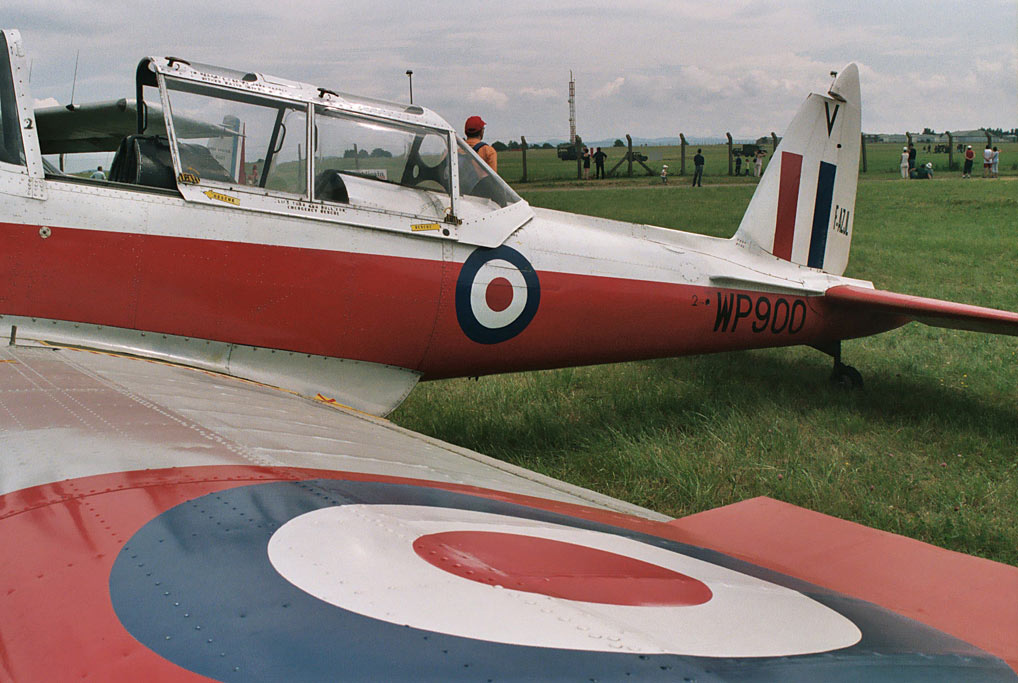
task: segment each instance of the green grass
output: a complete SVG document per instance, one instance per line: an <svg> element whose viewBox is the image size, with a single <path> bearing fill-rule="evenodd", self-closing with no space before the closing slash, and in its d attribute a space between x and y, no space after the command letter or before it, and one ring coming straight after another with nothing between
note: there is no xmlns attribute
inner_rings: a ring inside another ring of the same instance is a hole
<svg viewBox="0 0 1018 683"><path fill-rule="evenodd" d="M830 359L811 348L776 349L424 383L392 417L401 425L678 517L761 494L959 551L1018 565L1018 339L910 325L886 334L844 343L845 360L864 373L866 390L847 394L828 385ZM920 183L861 181L849 275L871 280L880 288L1018 310L1018 290L1012 265L1018 261L1018 196L1011 182L949 179ZM644 186L634 184L590 191L520 189L536 205L727 236L732 233L753 191L750 185L722 185L693 190L684 185Z"/></svg>

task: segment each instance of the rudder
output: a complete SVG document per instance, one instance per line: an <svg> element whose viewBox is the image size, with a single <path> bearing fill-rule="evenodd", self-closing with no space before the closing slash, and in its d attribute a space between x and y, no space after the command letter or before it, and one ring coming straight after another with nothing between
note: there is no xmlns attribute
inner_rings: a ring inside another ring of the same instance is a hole
<svg viewBox="0 0 1018 683"><path fill-rule="evenodd" d="M858 69L855 64L849 64L836 79L827 96L811 93L789 126L753 196L734 238L740 246L760 249L782 259L837 275L843 274L849 258L861 141L861 117Z"/></svg>

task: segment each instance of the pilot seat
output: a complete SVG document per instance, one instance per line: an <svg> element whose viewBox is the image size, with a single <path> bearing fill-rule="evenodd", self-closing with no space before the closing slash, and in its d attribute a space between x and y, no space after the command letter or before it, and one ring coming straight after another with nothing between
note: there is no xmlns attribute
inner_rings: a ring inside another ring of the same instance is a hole
<svg viewBox="0 0 1018 683"><path fill-rule="evenodd" d="M162 136L130 135L122 141L115 155L109 174L109 181L167 189L176 189L173 167L168 139Z"/></svg>
<svg viewBox="0 0 1018 683"><path fill-rule="evenodd" d="M316 199L330 202L349 203L349 194L340 172L334 169L326 169L316 176L314 187L314 195Z"/></svg>
<svg viewBox="0 0 1018 683"><path fill-rule="evenodd" d="M109 176L109 181L167 189L177 189L168 138L161 136L130 135L123 140L114 157ZM228 183L235 182L230 173L213 157L211 152L204 145L181 143L179 147L183 169L194 174L199 178Z"/></svg>

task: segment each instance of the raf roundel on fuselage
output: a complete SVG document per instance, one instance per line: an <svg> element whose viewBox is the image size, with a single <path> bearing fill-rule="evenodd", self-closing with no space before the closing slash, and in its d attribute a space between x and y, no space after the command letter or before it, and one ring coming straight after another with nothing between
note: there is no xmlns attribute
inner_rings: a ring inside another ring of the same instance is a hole
<svg viewBox="0 0 1018 683"><path fill-rule="evenodd" d="M541 291L539 277L525 256L511 247L503 245L494 249L478 249L471 254L463 265L456 283L456 313L461 330L473 341L483 344L494 344L506 341L520 334L533 319L539 308Z"/></svg>

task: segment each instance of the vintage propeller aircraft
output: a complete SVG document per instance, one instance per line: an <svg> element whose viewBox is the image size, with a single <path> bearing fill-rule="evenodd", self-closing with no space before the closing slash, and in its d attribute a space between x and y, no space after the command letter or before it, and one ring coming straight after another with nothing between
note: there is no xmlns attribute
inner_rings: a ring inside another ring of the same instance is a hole
<svg viewBox="0 0 1018 683"><path fill-rule="evenodd" d="M1018 570L760 498L677 521L396 427L383 419L419 380L769 346L810 344L835 355L837 378L859 380L839 359L840 341L918 322L1016 335L1017 314L890 293L842 276L850 251L860 138L860 99L857 67L845 67L826 95L810 95L791 124L732 240L533 209L485 165L442 118L424 108L382 102L261 74L155 57L140 61L134 100L32 111L23 39L11 29L0 33L0 333L0 581L0 678L7 680L503 680L507 679L820 680L1016 680ZM109 181L63 174L42 155L116 149Z"/></svg>

